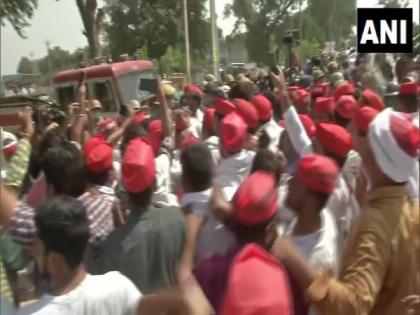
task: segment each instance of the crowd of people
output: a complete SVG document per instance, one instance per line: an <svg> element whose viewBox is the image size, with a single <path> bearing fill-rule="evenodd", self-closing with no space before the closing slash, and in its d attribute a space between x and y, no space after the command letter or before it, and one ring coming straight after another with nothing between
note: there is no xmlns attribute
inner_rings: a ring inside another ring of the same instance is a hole
<svg viewBox="0 0 420 315"><path fill-rule="evenodd" d="M179 92L168 82L159 81L156 95L141 105L136 99L124 106L123 114L109 116L102 113L100 101L87 99L84 81L78 86L76 103L68 104L66 118L42 128L34 122L31 107L20 112L21 128L18 134L3 131L0 200L0 226L1 314L76 315L115 314L268 315L420 315L419 130L420 76L408 70L395 85L396 104L390 104L384 97L385 87L369 85L369 80L351 76L347 64L332 59L325 68L314 64L286 71L278 67L263 78L226 75L222 84L209 74L201 85L191 84Z"/></svg>

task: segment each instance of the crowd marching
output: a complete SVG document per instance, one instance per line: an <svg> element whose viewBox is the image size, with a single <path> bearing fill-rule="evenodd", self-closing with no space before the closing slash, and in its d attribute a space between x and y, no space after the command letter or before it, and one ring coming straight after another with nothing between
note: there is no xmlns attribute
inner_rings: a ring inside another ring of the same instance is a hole
<svg viewBox="0 0 420 315"><path fill-rule="evenodd" d="M78 86L78 102L69 104L65 119L42 128L33 122L31 107L20 112L21 128L17 135L3 131L1 144L5 162L1 165L0 216L1 314L84 315L106 314L277 315L406 315L420 314L419 129L420 78L416 72L405 73L396 88L397 102L391 106L384 99L384 90L348 73L344 63L331 60L326 67L295 68L290 72L277 67L265 78L226 75L221 83L209 74L201 85L190 84L178 92L172 85L157 78L158 86L155 96L140 104L136 99L125 105L124 116L103 116L100 101L88 99L84 82Z"/></svg>

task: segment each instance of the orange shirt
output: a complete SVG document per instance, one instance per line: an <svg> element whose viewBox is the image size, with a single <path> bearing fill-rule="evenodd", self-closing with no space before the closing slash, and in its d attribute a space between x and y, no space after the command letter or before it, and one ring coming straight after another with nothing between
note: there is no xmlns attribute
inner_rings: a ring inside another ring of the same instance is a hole
<svg viewBox="0 0 420 315"><path fill-rule="evenodd" d="M400 300L409 295L420 293L419 279L420 271L420 244L419 205L409 203L405 186L390 186L375 189L369 193L368 205L363 208L358 219L352 227L347 240L346 248L342 257L342 266L339 280L335 280L327 273L322 273L311 285L308 290L309 297L322 315L406 315L406 309Z"/></svg>

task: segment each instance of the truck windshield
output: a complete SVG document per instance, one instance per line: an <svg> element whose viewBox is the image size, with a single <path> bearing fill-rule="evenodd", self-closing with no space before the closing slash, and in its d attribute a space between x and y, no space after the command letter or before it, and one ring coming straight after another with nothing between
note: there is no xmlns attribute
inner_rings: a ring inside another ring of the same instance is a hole
<svg viewBox="0 0 420 315"><path fill-rule="evenodd" d="M124 104L128 104L130 100L137 100L141 102L149 98L153 93L153 91L140 89L140 86L147 86L147 84L140 84L141 80L146 79L150 80L154 78L155 75L153 70L149 70L147 71L133 72L120 75L118 78L120 87L121 94Z"/></svg>

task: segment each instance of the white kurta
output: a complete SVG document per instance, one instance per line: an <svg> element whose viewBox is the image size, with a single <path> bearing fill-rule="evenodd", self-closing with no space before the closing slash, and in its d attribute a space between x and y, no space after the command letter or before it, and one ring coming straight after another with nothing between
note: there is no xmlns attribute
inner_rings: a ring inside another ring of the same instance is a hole
<svg viewBox="0 0 420 315"><path fill-rule="evenodd" d="M219 145L220 139L216 136L210 136L210 137L204 140L204 142L210 151L214 165L218 165L220 160L220 154Z"/></svg>
<svg viewBox="0 0 420 315"><path fill-rule="evenodd" d="M215 170L214 182L222 187L226 198L229 202L239 186L243 181L249 174L255 156L255 152L244 149L238 153L220 161Z"/></svg>
<svg viewBox="0 0 420 315"><path fill-rule="evenodd" d="M283 129L283 128L276 123L272 118L271 120L266 123L259 128L258 132L260 132L264 131L267 135L269 138L269 144L268 149L274 153L278 152L278 146L281 133Z"/></svg>
<svg viewBox="0 0 420 315"><path fill-rule="evenodd" d="M162 153L155 158L156 172L156 190L153 197L153 204L160 207L169 206L178 206L178 201L176 196L171 193L171 176L170 172L171 168L170 158L168 154Z"/></svg>
<svg viewBox="0 0 420 315"><path fill-rule="evenodd" d="M302 123L294 106L292 106L282 115L285 121L286 129L288 133L291 142L295 150L299 156L302 156L313 152L312 143Z"/></svg>

